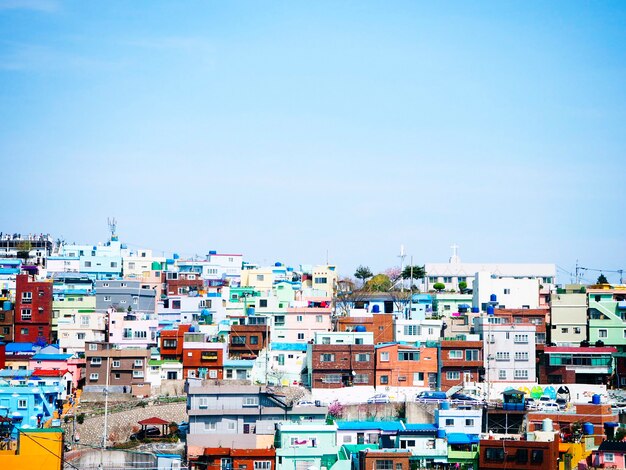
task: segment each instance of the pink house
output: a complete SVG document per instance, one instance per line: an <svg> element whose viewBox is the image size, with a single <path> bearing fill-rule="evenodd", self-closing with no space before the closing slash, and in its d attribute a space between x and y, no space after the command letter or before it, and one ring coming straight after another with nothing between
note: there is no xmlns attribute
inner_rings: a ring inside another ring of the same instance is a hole
<svg viewBox="0 0 626 470"><path fill-rule="evenodd" d="M616 441L606 440L602 442L597 450L593 451L592 458L592 464L594 467L605 468L614 468L621 469L626 468L626 461L625 457L626 453L626 442L622 441Z"/></svg>
<svg viewBox="0 0 626 470"><path fill-rule="evenodd" d="M39 369L52 370L66 370L72 375L72 388L74 389L78 388L81 377L80 363L72 359L74 355L70 354L50 353L41 351L30 358L28 369L31 370Z"/></svg>

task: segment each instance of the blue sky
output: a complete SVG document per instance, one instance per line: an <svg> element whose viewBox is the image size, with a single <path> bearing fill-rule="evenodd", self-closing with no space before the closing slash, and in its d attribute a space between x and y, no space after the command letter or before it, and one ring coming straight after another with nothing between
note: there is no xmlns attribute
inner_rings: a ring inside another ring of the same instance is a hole
<svg viewBox="0 0 626 470"><path fill-rule="evenodd" d="M265 2L257 1L209 2L0 0L0 160L5 180L1 230L12 232L49 232L71 241L88 243L107 238L106 217L116 216L121 240L161 252L205 255L210 249L241 253L254 262L322 263L328 258L349 275L359 263L380 270L397 264L400 243L417 263L447 261L452 243L460 245L461 259L473 262L553 262L572 272L577 258L583 267L626 270L626 220L621 213L625 201L626 99L626 5L622 2Z"/></svg>

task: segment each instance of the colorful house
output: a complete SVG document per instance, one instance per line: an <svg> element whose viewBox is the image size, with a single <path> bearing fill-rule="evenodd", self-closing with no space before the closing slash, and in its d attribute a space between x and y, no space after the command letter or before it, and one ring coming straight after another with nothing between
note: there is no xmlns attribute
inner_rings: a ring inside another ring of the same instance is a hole
<svg viewBox="0 0 626 470"><path fill-rule="evenodd" d="M4 445L0 449L0 468L15 470L31 470L35 468L40 468L48 470L61 470L63 467L63 430L59 428L49 428L45 429L21 429L15 440L11 441Z"/></svg>
<svg viewBox="0 0 626 470"><path fill-rule="evenodd" d="M337 426L333 424L311 423L289 423L283 422L278 424L275 439L277 463L277 470L307 469L312 467L319 468L325 467L329 468L338 460L337 456L340 446L337 446L336 437Z"/></svg>
<svg viewBox="0 0 626 470"><path fill-rule="evenodd" d="M607 440L602 442L597 450L593 451L592 456L592 463L595 467L606 468L626 468L626 442L622 441L611 441Z"/></svg>
<svg viewBox="0 0 626 470"><path fill-rule="evenodd" d="M23 385L19 386L5 385L0 385L0 415L11 419L15 425L21 429L32 429L44 424L45 422L54 417L56 409L57 402L61 397L61 386L33 386ZM17 433L17 429L13 432Z"/></svg>

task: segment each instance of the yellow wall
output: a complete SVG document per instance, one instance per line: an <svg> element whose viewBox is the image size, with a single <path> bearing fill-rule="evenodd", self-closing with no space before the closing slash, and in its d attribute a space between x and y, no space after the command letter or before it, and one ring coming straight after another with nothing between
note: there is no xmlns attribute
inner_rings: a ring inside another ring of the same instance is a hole
<svg viewBox="0 0 626 470"><path fill-rule="evenodd" d="M572 455L571 463L570 467L566 468L563 460L559 462L559 470L574 470L578 468L578 462L587 458L591 453L591 451L586 451L584 443L561 443L559 447L563 450L565 446L569 447L566 453Z"/></svg>
<svg viewBox="0 0 626 470"><path fill-rule="evenodd" d="M44 431L38 430L26 431L20 432L19 441L19 454L14 451L10 452L4 451L0 452L0 469L23 470L43 469L50 470L61 470L62 464L63 435L60 429L51 429Z"/></svg>

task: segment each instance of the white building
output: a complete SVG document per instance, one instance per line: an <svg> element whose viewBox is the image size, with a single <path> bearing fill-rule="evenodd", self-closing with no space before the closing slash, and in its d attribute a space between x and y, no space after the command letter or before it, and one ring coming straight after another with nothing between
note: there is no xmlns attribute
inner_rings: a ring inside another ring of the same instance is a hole
<svg viewBox="0 0 626 470"><path fill-rule="evenodd" d="M57 324L58 332L59 350L64 353L72 354L85 351L85 342L101 342L106 341L106 329L107 317L106 313L98 312L91 312L83 314L76 314L69 316L59 318Z"/></svg>
<svg viewBox="0 0 626 470"><path fill-rule="evenodd" d="M536 309L540 307L540 280L537 278L522 278L498 277L489 272L477 272L475 276L472 303L474 307L478 307L482 311L486 311L492 295L496 295L496 299L498 303L496 308L519 309Z"/></svg>
<svg viewBox="0 0 626 470"><path fill-rule="evenodd" d="M440 430L445 430L447 435L454 433L459 433L477 435L482 433L482 408L474 409L461 409L451 408L449 409L440 409L435 411L435 420Z"/></svg>
<svg viewBox="0 0 626 470"><path fill-rule="evenodd" d="M483 341L485 368L485 382L536 382L536 326L529 324L504 323L508 319L487 315L474 319L476 332L481 335Z"/></svg>
<svg viewBox="0 0 626 470"><path fill-rule="evenodd" d="M549 290L554 287L556 275L556 265L547 263L543 264L533 263L462 263L458 254L458 246L452 245L453 251L448 263L425 263L426 276L419 287L423 291L428 292L434 290L434 283L443 283L446 290L454 290L459 291L459 282L466 282L468 290L474 288L475 272L488 272L497 277L502 278L524 279L525 278L538 279L540 284Z"/></svg>
<svg viewBox="0 0 626 470"><path fill-rule="evenodd" d="M395 341L412 343L430 341L436 341L440 340L442 324L443 324L443 320L431 319L417 320L411 319L397 318L394 322L395 336Z"/></svg>

